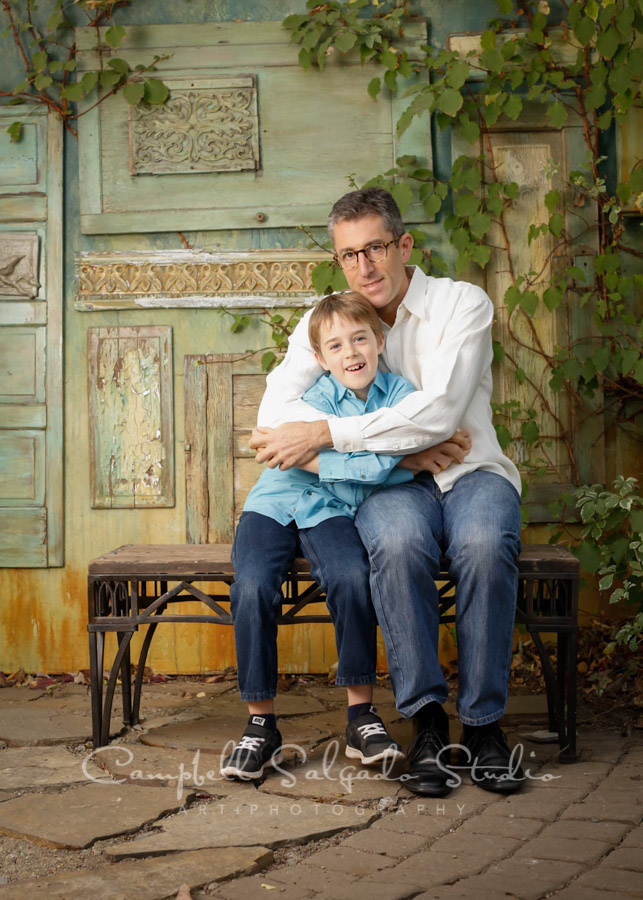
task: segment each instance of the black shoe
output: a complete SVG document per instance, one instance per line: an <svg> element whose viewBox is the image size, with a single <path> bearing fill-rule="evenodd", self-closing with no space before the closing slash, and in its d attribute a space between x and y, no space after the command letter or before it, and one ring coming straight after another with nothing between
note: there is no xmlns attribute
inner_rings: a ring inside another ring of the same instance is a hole
<svg viewBox="0 0 643 900"><path fill-rule="evenodd" d="M232 752L223 762L220 771L224 777L245 780L255 780L261 778L264 768L268 765L273 765L282 761L283 757L281 752L282 738L279 731L265 727L265 718L258 715L252 715L241 739Z"/></svg>
<svg viewBox="0 0 643 900"><path fill-rule="evenodd" d="M450 762L450 741L448 730L434 723L421 725L418 733L407 749L408 773L404 781L405 786L414 793L434 797L442 797L448 795L453 788L446 783L454 777L448 769Z"/></svg>
<svg viewBox="0 0 643 900"><path fill-rule="evenodd" d="M375 708L371 706L369 711L359 716L348 724L346 731L346 746L345 753L347 757L359 759L365 765L372 765L384 760L392 762L404 756L401 746L390 737L380 717L375 713Z"/></svg>
<svg viewBox="0 0 643 900"><path fill-rule="evenodd" d="M498 723L494 722L490 724L468 729L463 735L460 742L466 750L460 750L458 754L458 765L470 769L471 778L473 783L488 791L499 793L513 793L521 789L526 779L517 757L512 758L512 752L508 746L505 735Z"/></svg>

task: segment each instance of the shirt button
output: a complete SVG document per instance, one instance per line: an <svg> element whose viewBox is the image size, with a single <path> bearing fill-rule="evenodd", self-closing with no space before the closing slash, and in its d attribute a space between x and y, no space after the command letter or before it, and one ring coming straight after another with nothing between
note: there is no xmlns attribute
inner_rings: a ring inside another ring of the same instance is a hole
<svg viewBox="0 0 643 900"><path fill-rule="evenodd" d="M362 480L365 480L365 475L362 475L360 476Z"/></svg>
<svg viewBox="0 0 643 900"><path fill-rule="evenodd" d="M308 490L307 489L306 494L310 496L312 495L312 491Z"/></svg>

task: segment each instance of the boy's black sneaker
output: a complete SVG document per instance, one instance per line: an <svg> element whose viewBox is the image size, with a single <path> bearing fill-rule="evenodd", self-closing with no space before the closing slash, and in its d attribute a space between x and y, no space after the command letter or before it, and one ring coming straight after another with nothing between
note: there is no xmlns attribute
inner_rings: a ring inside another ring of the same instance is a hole
<svg viewBox="0 0 643 900"><path fill-rule="evenodd" d="M384 760L392 762L404 756L401 746L390 737L380 717L376 713L372 705L369 711L359 716L348 724L346 731L346 748L345 753L347 757L359 759L365 765L372 765Z"/></svg>
<svg viewBox="0 0 643 900"><path fill-rule="evenodd" d="M242 737L231 753L223 762L220 771L224 777L245 780L252 780L261 779L265 766L279 763L284 759L281 752L282 740L280 732L266 727L264 717L259 715L252 715Z"/></svg>

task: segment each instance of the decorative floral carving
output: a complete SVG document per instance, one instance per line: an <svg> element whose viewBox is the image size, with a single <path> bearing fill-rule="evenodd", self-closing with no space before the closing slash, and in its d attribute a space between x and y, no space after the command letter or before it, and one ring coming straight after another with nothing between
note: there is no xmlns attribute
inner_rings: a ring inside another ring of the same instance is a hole
<svg viewBox="0 0 643 900"><path fill-rule="evenodd" d="M76 268L77 292L77 307L82 309L103 308L122 308L153 305L174 307L213 306L291 305L304 302L315 294L312 282L312 271L324 255L317 252L285 251L248 251L216 255L189 251L168 251L157 254L150 253L101 255L82 254Z"/></svg>
<svg viewBox="0 0 643 900"><path fill-rule="evenodd" d="M144 103L129 109L131 168L132 174L173 174L193 172L214 172L252 170L259 168L259 150L256 87L254 78L249 76L219 80L216 85L173 87L170 81L171 95L166 105L152 106Z"/></svg>

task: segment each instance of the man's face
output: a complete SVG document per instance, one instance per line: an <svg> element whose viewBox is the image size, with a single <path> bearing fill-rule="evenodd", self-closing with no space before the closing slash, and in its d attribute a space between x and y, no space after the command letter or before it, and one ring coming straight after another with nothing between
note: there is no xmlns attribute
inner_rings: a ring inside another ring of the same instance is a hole
<svg viewBox="0 0 643 900"><path fill-rule="evenodd" d="M413 240L410 234L406 233L401 236L397 245L392 243L388 247L386 258L378 262L371 262L364 253L359 253L357 266L352 269L344 269L345 276L351 289L365 297L376 309L381 319L388 324L393 324L397 309L405 294L410 280L405 268L413 246ZM335 225L333 234L335 250L338 254L346 250L361 250L376 242L385 243L396 237L385 227L382 217L378 215L371 215L355 220L344 220Z"/></svg>
<svg viewBox="0 0 643 900"><path fill-rule="evenodd" d="M319 363L337 379L341 384L350 389L362 400L366 400L369 389L377 374L378 364L378 356L384 344L384 337L378 338L368 324L334 314L330 322L321 326L319 334L320 354L316 354Z"/></svg>

